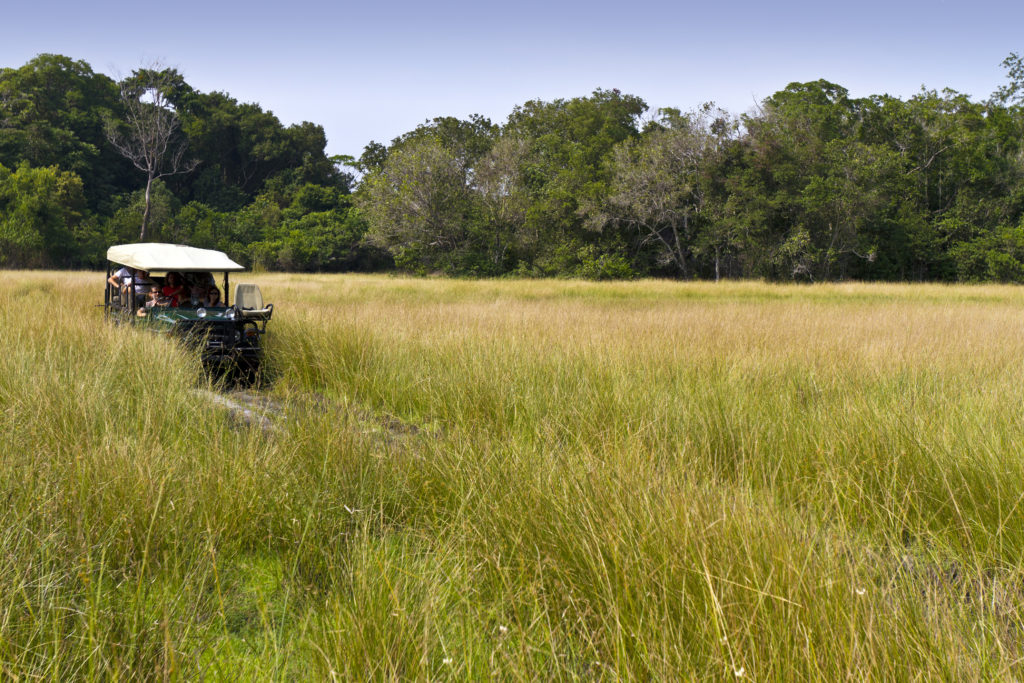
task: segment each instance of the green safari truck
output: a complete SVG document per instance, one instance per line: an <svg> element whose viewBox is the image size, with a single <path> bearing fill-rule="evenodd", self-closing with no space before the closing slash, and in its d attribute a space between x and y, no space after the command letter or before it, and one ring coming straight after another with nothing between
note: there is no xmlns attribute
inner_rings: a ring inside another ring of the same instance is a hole
<svg viewBox="0 0 1024 683"><path fill-rule="evenodd" d="M104 299L105 316L114 323L139 325L177 337L200 350L205 368L218 373L236 373L254 378L260 370L263 359L262 338L273 313L273 304L264 305L260 289L256 284L238 283L231 296L230 273L244 271L244 267L235 262L222 252L179 245L156 243L114 245L107 250L107 278ZM218 286L217 275L222 275L223 290Z"/></svg>

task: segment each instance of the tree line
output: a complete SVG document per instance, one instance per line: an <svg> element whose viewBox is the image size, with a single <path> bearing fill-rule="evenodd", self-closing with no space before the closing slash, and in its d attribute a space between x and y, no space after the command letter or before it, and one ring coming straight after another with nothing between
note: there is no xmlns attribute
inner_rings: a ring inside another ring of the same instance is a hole
<svg viewBox="0 0 1024 683"><path fill-rule="evenodd" d="M269 269L336 270L386 268L391 259L382 249L363 244L366 226L352 202L353 174L325 154L326 136L322 127L309 122L287 126L257 104L240 103L224 92L198 92L173 68L143 68L118 81L93 71L86 62L44 53L19 68L0 69L0 267L101 268L108 245L137 241L163 241L224 250L245 264Z"/></svg>
<svg viewBox="0 0 1024 683"><path fill-rule="evenodd" d="M708 105L689 112L668 108L652 112L640 97L599 88L589 96L523 103L500 124L481 116L435 118L385 144L370 142L359 157L327 157L324 129L310 122L287 127L257 105L239 103L225 93L195 91L174 69L141 69L118 82L64 56L42 55L20 68L0 70L0 267L96 267L108 245L142 238L219 248L247 265L267 269L328 271L387 270L479 276L759 278L808 281L847 279L1024 282L1024 61L1013 53L1004 61L1008 83L982 102L951 90L924 90L907 100L885 95L854 99L844 87L823 80L791 84L741 116ZM130 143L141 118L167 134L158 159L150 160Z"/></svg>

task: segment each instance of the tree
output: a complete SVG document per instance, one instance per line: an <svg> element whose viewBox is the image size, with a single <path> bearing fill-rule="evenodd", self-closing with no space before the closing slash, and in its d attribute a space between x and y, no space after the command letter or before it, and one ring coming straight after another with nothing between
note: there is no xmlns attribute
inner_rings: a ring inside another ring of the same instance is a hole
<svg viewBox="0 0 1024 683"><path fill-rule="evenodd" d="M362 174L367 174L381 169L388 156L388 148L382 144L371 140L365 147L363 152L355 166Z"/></svg>
<svg viewBox="0 0 1024 683"><path fill-rule="evenodd" d="M93 209L103 207L110 196L130 189L133 173L130 167L105 141L104 120L119 113L118 85L105 75L94 73L87 63L59 55L40 54L18 69L0 69L0 163L11 169L26 161L33 167L59 166L62 170L75 172L83 181L85 195Z"/></svg>
<svg viewBox="0 0 1024 683"><path fill-rule="evenodd" d="M978 282L987 281L1014 282L1019 283L1024 281L1024 221L1018 227L1002 226L969 242L961 242L953 246L949 253L956 263L958 280Z"/></svg>
<svg viewBox="0 0 1024 683"><path fill-rule="evenodd" d="M641 140L627 140L616 148L612 162L613 176L606 212L607 219L635 230L639 233L641 247L654 246L660 265L671 265L682 278L691 276L690 263L700 229L708 223L706 213L712 183L729 127L720 113L707 104L701 111L684 116L673 110L666 110L663 124L653 128ZM716 250L716 280L718 276L722 241L712 241L711 248Z"/></svg>
<svg viewBox="0 0 1024 683"><path fill-rule="evenodd" d="M537 236L533 242L536 250L522 253L523 266L538 274L582 274L589 262L611 250L616 251L623 245L620 236L603 230L603 225L587 219L606 199L611 172L608 162L615 146L625 140L638 136L638 120L648 106L638 97L611 90L597 89L590 96L549 102L534 100L514 108L503 131L503 135L516 137L528 141L529 153L521 175L531 198L524 229Z"/></svg>
<svg viewBox="0 0 1024 683"><path fill-rule="evenodd" d="M358 201L369 225L368 237L371 242L390 251L398 265L418 269L455 270L467 246L467 222L472 212L472 198L467 182L466 169L462 161L433 137L421 137L407 142L390 152L382 167L364 178Z"/></svg>
<svg viewBox="0 0 1024 683"><path fill-rule="evenodd" d="M1024 59L1016 53L1011 52L1009 56L1002 62L1002 66L1006 69L1009 83L999 87L992 99L1003 104L1024 104Z"/></svg>
<svg viewBox="0 0 1024 683"><path fill-rule="evenodd" d="M27 267L67 266L76 257L73 233L81 221L85 204L81 179L76 175L56 167L32 168L25 162L12 172L0 164L0 267L10 268Z"/></svg>
<svg viewBox="0 0 1024 683"><path fill-rule="evenodd" d="M881 246L894 244L894 202L905 201L907 193L904 177L908 161L888 146L892 133L877 101L850 98L845 88L823 80L805 83L793 83L765 100L757 114L742 118L746 131L740 143L744 159L728 180L730 212L755 229L758 245L746 244L762 275L795 279L845 277L877 259L880 253L891 257Z"/></svg>
<svg viewBox="0 0 1024 683"><path fill-rule="evenodd" d="M482 206L484 222L482 240L496 271L502 272L510 250L522 251L535 249L538 236L535 230L527 234L525 229L529 198L522 172L528 158L528 144L525 140L511 136L505 136L498 140L489 151L477 164L473 174L473 189Z"/></svg>
<svg viewBox="0 0 1024 683"><path fill-rule="evenodd" d="M321 126L306 122L285 127L274 114L253 103L240 103L223 92L203 93L188 91L172 100L181 122L181 131L188 137L190 154L201 160L199 172L192 176L178 178L175 183L177 192L184 198L204 203L222 210L236 210L273 186L273 193L286 194L308 182L348 189L354 179L325 154L326 134Z"/></svg>
<svg viewBox="0 0 1024 683"><path fill-rule="evenodd" d="M147 201L149 205L149 213L147 235L150 240L188 243L188 239L178 239L173 224L175 216L181 210L181 203L162 179L154 179L147 199L145 188L118 196L111 201L112 215L105 219L106 231L112 239L122 242L132 241L137 235L139 228L139 216L145 212Z"/></svg>
<svg viewBox="0 0 1024 683"><path fill-rule="evenodd" d="M126 118L120 124L108 118L106 130L109 142L139 170L146 174L145 201L139 239L144 242L150 216L151 187L155 179L192 171L198 165L198 161L184 158L188 140L179 132L179 119L171 98L174 93L182 89L184 81L175 69L139 69L120 83L120 95Z"/></svg>
<svg viewBox="0 0 1024 683"><path fill-rule="evenodd" d="M804 188L801 199L801 221L796 228L805 232L813 246L804 254L811 259L803 263L804 274L827 279L848 276L852 258L858 258L872 264L877 260L882 242L887 236L883 227L887 225L897 203L904 195L905 178L897 154L880 146L834 139L826 145L823 157L826 167L821 175L814 175Z"/></svg>

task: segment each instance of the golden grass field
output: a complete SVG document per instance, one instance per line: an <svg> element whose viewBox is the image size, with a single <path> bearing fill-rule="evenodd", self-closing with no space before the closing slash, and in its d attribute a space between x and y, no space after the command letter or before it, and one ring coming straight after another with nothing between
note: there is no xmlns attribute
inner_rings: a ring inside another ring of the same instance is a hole
<svg viewBox="0 0 1024 683"><path fill-rule="evenodd" d="M269 382L255 394L269 409L273 428L243 422L207 398L197 358L162 337L103 323L101 273L0 272L0 667L4 679L679 679L1011 679L1024 677L1024 290L1015 287L851 284L797 286L739 283L488 281L321 275L252 275L276 309L267 340Z"/></svg>

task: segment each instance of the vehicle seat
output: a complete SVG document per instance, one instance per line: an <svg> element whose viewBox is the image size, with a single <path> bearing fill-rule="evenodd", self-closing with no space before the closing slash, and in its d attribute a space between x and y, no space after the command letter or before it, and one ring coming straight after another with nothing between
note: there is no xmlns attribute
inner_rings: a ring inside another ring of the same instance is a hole
<svg viewBox="0 0 1024 683"><path fill-rule="evenodd" d="M243 317L250 318L268 318L272 311L272 305L264 306L261 292L257 284L240 283L236 285L234 295L234 305L241 313Z"/></svg>

